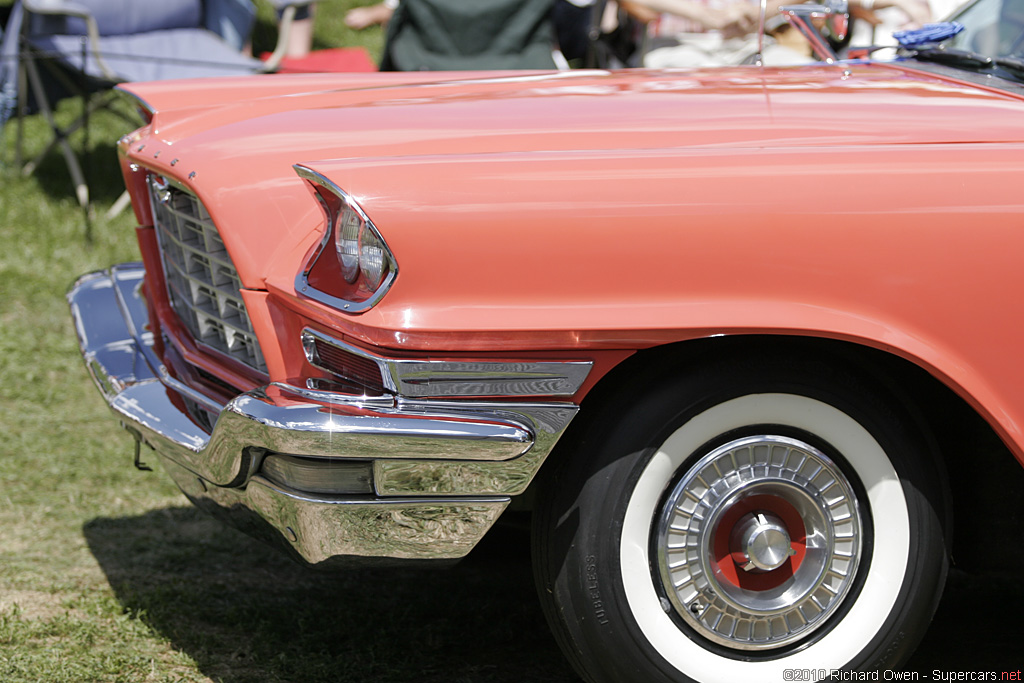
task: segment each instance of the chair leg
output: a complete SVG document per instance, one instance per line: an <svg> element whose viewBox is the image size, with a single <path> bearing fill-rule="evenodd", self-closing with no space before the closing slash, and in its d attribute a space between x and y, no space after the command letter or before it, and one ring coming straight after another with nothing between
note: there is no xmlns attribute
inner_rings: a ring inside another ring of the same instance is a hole
<svg viewBox="0 0 1024 683"><path fill-rule="evenodd" d="M90 215L89 189L80 165L67 137L68 131L61 129L56 123L41 80L36 63L30 58L26 58L24 62L30 83L40 110L51 129L54 137L47 147L44 155L56 145L60 146L67 166L75 186L76 196L88 219ZM28 175L33 172L42 156L42 154L23 168L23 174ZM80 120L73 124L73 130L81 126Z"/></svg>
<svg viewBox="0 0 1024 683"><path fill-rule="evenodd" d="M106 219L111 220L115 218L129 206L131 202L130 194L125 190L117 199L106 213L105 215Z"/></svg>
<svg viewBox="0 0 1024 683"><path fill-rule="evenodd" d="M28 98L26 68L24 60L20 60L18 66L17 83L18 91L16 141L14 166L19 168L22 164L23 152L24 117L28 114Z"/></svg>

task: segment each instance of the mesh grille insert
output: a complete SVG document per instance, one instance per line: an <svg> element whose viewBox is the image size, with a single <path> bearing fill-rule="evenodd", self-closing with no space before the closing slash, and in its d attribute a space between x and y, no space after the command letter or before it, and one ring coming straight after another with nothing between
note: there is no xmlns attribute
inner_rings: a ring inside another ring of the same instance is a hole
<svg viewBox="0 0 1024 683"><path fill-rule="evenodd" d="M211 349L224 354L260 372L266 373L266 366L240 293L241 285L237 272L206 209L195 195L150 175L150 191L155 224L171 306L197 342Z"/></svg>
<svg viewBox="0 0 1024 683"><path fill-rule="evenodd" d="M365 387L381 393L386 391L383 380L380 366L375 362L328 343L321 339L315 339L314 344L319 366L340 377L357 383Z"/></svg>

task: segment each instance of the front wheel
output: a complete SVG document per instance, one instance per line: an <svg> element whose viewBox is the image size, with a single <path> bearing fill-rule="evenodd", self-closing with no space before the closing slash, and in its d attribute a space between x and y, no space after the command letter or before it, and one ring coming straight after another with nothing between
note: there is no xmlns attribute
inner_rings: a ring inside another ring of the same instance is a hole
<svg viewBox="0 0 1024 683"><path fill-rule="evenodd" d="M882 387L830 366L785 359L757 364L718 362L641 385L644 394L614 417L611 409L594 421L548 485L535 519L535 565L541 599L557 639L581 675L589 681L785 681L798 674L818 679L834 669L889 669L910 654L927 626L941 593L947 565L943 524L945 506L940 465L915 419Z"/></svg>

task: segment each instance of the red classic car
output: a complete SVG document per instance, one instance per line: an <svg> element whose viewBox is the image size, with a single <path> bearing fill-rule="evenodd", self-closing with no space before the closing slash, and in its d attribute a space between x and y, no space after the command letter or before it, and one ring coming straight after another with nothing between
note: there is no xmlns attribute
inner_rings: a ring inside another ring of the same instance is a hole
<svg viewBox="0 0 1024 683"><path fill-rule="evenodd" d="M945 436L950 425L976 423L1024 460L1024 329L1008 305L1023 287L1024 92L1014 0L980 0L960 17L967 29L947 42L920 44L895 63L842 62L787 68L752 66L708 70L526 73L310 75L128 85L149 121L119 143L123 169L136 213L141 260L82 277L69 295L86 363L113 412L135 439L139 465L156 455L189 499L314 565L328 567L360 560L445 560L466 555L512 502L533 514L538 591L557 639L580 674L590 681L809 681L833 670L895 668L912 652L935 611L946 577L952 525L972 511L951 494L946 473L974 466Z"/></svg>

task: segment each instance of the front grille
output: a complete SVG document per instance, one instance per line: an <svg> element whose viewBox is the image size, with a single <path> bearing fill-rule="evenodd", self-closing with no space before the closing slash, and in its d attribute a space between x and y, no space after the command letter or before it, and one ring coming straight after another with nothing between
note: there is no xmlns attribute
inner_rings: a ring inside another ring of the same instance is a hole
<svg viewBox="0 0 1024 683"><path fill-rule="evenodd" d="M196 196L151 174L149 184L155 224L171 306L198 343L241 362L250 368L266 373L266 366L240 293L241 285L237 272L209 214Z"/></svg>

